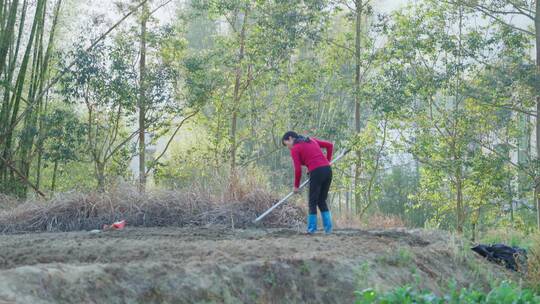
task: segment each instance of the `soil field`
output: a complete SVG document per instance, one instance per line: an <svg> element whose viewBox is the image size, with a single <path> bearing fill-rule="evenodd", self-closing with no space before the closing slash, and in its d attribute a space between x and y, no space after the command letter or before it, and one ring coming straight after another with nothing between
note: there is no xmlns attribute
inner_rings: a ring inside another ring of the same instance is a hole
<svg viewBox="0 0 540 304"><path fill-rule="evenodd" d="M467 245L443 232L418 230L387 230L381 231L339 230L330 235L307 236L295 230L279 229L248 229L198 228L128 228L124 230L98 233L82 232L25 234L0 236L0 303L354 303L354 291L370 288L385 290L406 284L415 285L441 293L453 279L458 285L485 288L492 282L509 274L498 266L485 262L470 251Z"/></svg>

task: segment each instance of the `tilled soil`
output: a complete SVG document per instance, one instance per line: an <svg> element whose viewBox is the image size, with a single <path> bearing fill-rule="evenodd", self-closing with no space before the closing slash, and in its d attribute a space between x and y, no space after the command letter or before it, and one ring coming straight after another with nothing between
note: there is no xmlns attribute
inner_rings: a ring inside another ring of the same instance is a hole
<svg viewBox="0 0 540 304"><path fill-rule="evenodd" d="M440 293L453 281L460 286L487 287L491 281L507 274L504 270L475 256L462 241L442 232L417 230L391 230L379 231L339 230L331 235L308 236L294 230L274 229L270 230L256 229L197 228L128 228L124 230L98 233L81 232L10 235L0 236L0 304L6 303L354 303L354 292L367 288L386 290L407 284L414 285Z"/></svg>

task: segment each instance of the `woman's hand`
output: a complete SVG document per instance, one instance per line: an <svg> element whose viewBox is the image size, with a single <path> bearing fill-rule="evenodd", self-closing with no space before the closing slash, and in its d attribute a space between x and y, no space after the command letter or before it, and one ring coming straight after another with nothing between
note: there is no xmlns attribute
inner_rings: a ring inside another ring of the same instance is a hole
<svg viewBox="0 0 540 304"><path fill-rule="evenodd" d="M300 193L300 189L298 187L294 187L293 190L294 193L296 194Z"/></svg>

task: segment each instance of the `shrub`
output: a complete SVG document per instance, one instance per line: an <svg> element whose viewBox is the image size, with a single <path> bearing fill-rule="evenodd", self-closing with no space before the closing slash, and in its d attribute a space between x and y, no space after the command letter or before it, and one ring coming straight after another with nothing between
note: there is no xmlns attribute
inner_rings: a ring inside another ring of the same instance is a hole
<svg viewBox="0 0 540 304"><path fill-rule="evenodd" d="M531 236L531 245L528 252L527 257L528 262L527 273L527 278L530 286L538 292L540 292L540 234L536 233L538 234Z"/></svg>

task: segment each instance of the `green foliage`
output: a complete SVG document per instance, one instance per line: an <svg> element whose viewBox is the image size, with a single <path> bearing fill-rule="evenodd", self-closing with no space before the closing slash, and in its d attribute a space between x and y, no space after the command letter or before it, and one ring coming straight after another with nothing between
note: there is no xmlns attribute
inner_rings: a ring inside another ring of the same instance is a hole
<svg viewBox="0 0 540 304"><path fill-rule="evenodd" d="M377 203L380 211L385 214L390 214L400 216L410 225L416 227L422 227L426 221L427 218L431 216L431 212L430 208L412 208L414 201L409 198L417 191L418 183L418 176L416 171L412 168L411 164L407 164L394 167L380 178L381 188L384 189L381 193L381 197Z"/></svg>
<svg viewBox="0 0 540 304"><path fill-rule="evenodd" d="M487 75L482 63L498 56L518 59L527 48L521 35L494 33L492 27L474 26L475 13L436 1L426 1L415 4L393 15L390 21L385 20L380 30L390 38L386 49L379 54L386 63L381 65L382 71L377 77L371 79L375 88L372 93L378 102L373 106L394 117L394 128L399 130L404 152L411 153L420 164L418 192L408 195L412 202L407 208L411 212L424 212L427 226L461 230L468 227L474 231L479 222L494 224L498 218L508 216L500 211L511 200L512 180L517 171L509 161L509 152L498 149L514 140L508 136L514 130L504 109L496 106L486 107L485 103L492 103L496 100L492 90L490 101L476 91L478 87L473 75ZM503 145L492 147L491 137L494 132L499 132ZM497 98L507 98L501 91Z"/></svg>
<svg viewBox="0 0 540 304"><path fill-rule="evenodd" d="M279 145L267 145L262 142L276 142L276 134L284 131L291 120L295 120L297 111L295 104L303 105L303 100L290 104L282 97L288 94L286 84L290 73L303 77L312 74L295 73L290 67L291 59L298 55L300 49L308 44L313 45L315 37L323 31L326 24L327 8L325 1L254 1L202 0L192 1L191 6L198 15L220 23L221 27L206 45L212 45L204 51L204 68L201 72L211 77L200 77L198 83L205 83L214 88L214 94L205 96L210 100L204 110L206 126L213 135L211 149L225 162L235 160L235 165L246 166L254 160L275 150ZM313 97L309 83L299 86L290 86L292 92L302 92L304 96ZM209 79L223 80L210 83ZM188 63L198 63L195 59Z"/></svg>
<svg viewBox="0 0 540 304"><path fill-rule="evenodd" d="M354 192L355 196L360 199L356 203L356 213L360 216L364 215L374 208L374 202L380 202L383 191L380 174L383 174L384 159L387 155L388 133L388 122L385 118L383 121L373 120L369 120L364 127L361 132L351 137L348 144L351 149L361 155L360 164L361 169L360 184L355 187ZM338 165L341 168L351 167L358 162L355 154L351 153L349 157Z"/></svg>
<svg viewBox="0 0 540 304"><path fill-rule="evenodd" d="M81 160L81 156L84 148L85 125L80 120L73 110L69 108L64 109L58 108L46 114L43 121L45 132L43 136L43 156L45 160L52 162L59 162L66 163L70 161L74 161Z"/></svg>
<svg viewBox="0 0 540 304"><path fill-rule="evenodd" d="M183 59L183 65L182 67L185 72L185 87L188 105L191 107L199 107L205 104L209 100L213 98L213 95L219 86L223 85L224 80L222 74L212 66L213 55L202 52L194 54L190 54Z"/></svg>
<svg viewBox="0 0 540 304"><path fill-rule="evenodd" d="M373 303L384 304L405 304L409 303L428 304L438 304L449 303L453 304L484 303L488 304L509 303L537 303L540 299L540 295L536 294L530 289L524 289L508 282L504 282L487 293L472 289L453 287L448 293L443 296L439 296L429 292L419 290L409 287L400 287L390 292L382 293L376 291L372 289L366 289L362 291L356 292L356 304L369 304Z"/></svg>
<svg viewBox="0 0 540 304"><path fill-rule="evenodd" d="M201 125L190 124L187 128L191 132L187 132L182 136L181 141L173 145L168 156L157 168L154 176L156 184L161 187L193 191L196 189L206 194L221 195L226 192L229 184L228 175L228 168L224 166L219 154L217 157L212 149L211 134L207 133ZM269 185L268 174L264 172L257 166L251 166L240 169L240 181L243 186L250 187L250 182L258 187Z"/></svg>
<svg viewBox="0 0 540 304"><path fill-rule="evenodd" d="M105 171L110 161L120 150L125 149L129 142L130 134L123 129L128 125L125 117L136 114L136 72L129 62L129 57L134 54L135 50L132 45L121 39L111 46L101 42L93 49L89 51L82 46L82 38L80 43L67 57L74 61L73 73L66 73L62 80L62 93L67 103L74 104L82 104L87 112L83 118L86 122L85 129L87 138L85 151L88 157L94 164L96 169L94 173L98 183L98 187L103 191L105 184ZM107 58L111 58L111 62L107 62Z"/></svg>
<svg viewBox="0 0 540 304"><path fill-rule="evenodd" d="M206 139L208 135L202 130L196 127L192 127L193 130L190 134L183 136L181 144L176 144L172 146L168 158L160 165L156 169L155 176L155 180L157 184L170 188L187 188L197 181L202 184L207 183L216 172L217 168L212 166L211 157L210 145Z"/></svg>
<svg viewBox="0 0 540 304"><path fill-rule="evenodd" d="M59 193L73 191L91 191L96 189L97 183L93 175L92 175L95 169L90 162L72 161L64 164L58 164L56 175L56 177L54 171L54 163L45 162L41 171L41 188L45 190L51 190L51 193L57 192ZM53 179L55 184L53 188Z"/></svg>
<svg viewBox="0 0 540 304"><path fill-rule="evenodd" d="M528 249L533 246L532 235L522 232L524 231L509 229L493 229L482 235L478 242L488 244L494 244L499 243L506 244L510 246L515 246L523 248Z"/></svg>

